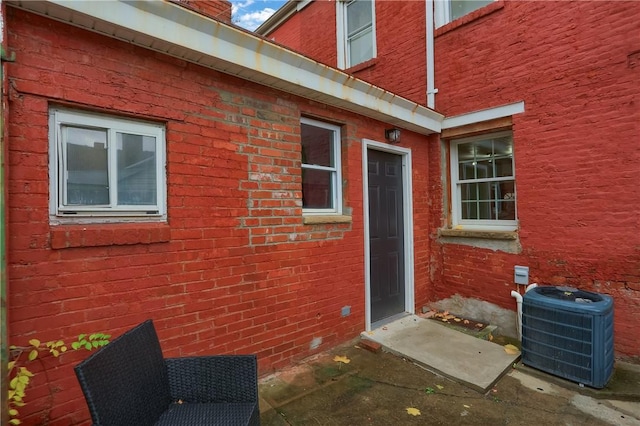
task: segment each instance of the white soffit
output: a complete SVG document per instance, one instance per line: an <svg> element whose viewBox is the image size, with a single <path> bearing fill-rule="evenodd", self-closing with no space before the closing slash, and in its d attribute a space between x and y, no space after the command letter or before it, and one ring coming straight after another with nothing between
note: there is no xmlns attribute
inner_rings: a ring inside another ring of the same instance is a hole
<svg viewBox="0 0 640 426"><path fill-rule="evenodd" d="M126 1L8 0L7 4L143 47L157 51L270 87L363 115L402 128L426 135L440 132L444 117L439 113L287 49L233 26L209 18L170 2L158 0Z"/></svg>

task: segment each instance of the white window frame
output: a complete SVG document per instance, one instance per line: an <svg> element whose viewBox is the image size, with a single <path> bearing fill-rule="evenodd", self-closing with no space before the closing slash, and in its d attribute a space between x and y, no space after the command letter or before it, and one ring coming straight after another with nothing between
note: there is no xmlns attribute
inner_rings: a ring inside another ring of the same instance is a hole
<svg viewBox="0 0 640 426"><path fill-rule="evenodd" d="M451 14L451 0L434 0L434 9L435 27L438 28L447 24L452 21ZM487 6L483 4L483 5L474 10L480 9L482 7Z"/></svg>
<svg viewBox="0 0 640 426"><path fill-rule="evenodd" d="M337 67L340 69L346 69L359 64L350 64L350 58L349 43L347 33L348 23L347 18L347 6L351 3L358 0L337 0L336 4L337 30L336 29L337 39ZM370 0L372 11L371 10L372 21L371 25L372 41L372 57L367 60L377 57L376 29L375 0Z"/></svg>
<svg viewBox="0 0 640 426"><path fill-rule="evenodd" d="M498 177L482 179L466 180L461 181L459 178L459 170L457 145L482 140L501 137L510 136L512 141L512 150L514 145L513 134L511 131L503 131L464 138L452 139L449 144L450 150L450 173L452 200L451 204L452 218L452 225L454 229L480 230L495 231L516 231L518 226L517 211L517 194L515 199L515 220L492 220L470 219L462 219L462 197L461 184L472 181L479 182L489 182L514 181L514 194L516 194L515 152L512 152L512 168L513 174L509 177Z"/></svg>
<svg viewBox="0 0 640 426"><path fill-rule="evenodd" d="M61 108L51 108L49 114L49 144L50 218L52 223L74 223L148 221L166 221L166 153L165 126L161 124ZM64 196L65 181L63 127L65 125L103 130L107 131L107 141L110 196L111 204L91 206L65 205ZM154 137L156 141L156 205L115 205L117 191L116 160L116 133L126 133Z"/></svg>
<svg viewBox="0 0 640 426"><path fill-rule="evenodd" d="M341 161L341 130L339 126L312 119L301 117L301 124L304 124L330 130L333 132L333 139L331 143L333 144L333 165L328 167L324 166L302 163L301 161L301 171L304 169L330 171L332 177L331 181L332 189L332 207L320 209L316 208L303 208L303 215L342 215L343 208L342 197L342 184Z"/></svg>

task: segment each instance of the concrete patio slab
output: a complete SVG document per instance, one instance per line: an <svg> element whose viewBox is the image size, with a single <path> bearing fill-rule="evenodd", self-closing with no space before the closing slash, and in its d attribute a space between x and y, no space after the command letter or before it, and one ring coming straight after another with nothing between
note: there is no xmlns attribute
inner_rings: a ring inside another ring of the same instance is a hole
<svg viewBox="0 0 640 426"><path fill-rule="evenodd" d="M591 389L542 373L538 376L528 375L530 370L519 363L500 379L489 392L480 393L458 382L452 381L430 372L408 359L364 345L362 339L355 339L312 356L291 367L262 378L259 385L262 426L300 426L319 425L326 426L453 425L468 426L487 425L539 425L640 426L640 371L629 369L622 363L616 362L616 372L605 389ZM421 414L410 414L408 408L417 409Z"/></svg>
<svg viewBox="0 0 640 426"><path fill-rule="evenodd" d="M432 320L424 319L414 315L407 315L368 332L362 332L361 337L381 344L386 351L409 359L430 371L456 381L480 392L486 392L507 372L520 357L520 353L514 354L507 353L502 346L448 328Z"/></svg>

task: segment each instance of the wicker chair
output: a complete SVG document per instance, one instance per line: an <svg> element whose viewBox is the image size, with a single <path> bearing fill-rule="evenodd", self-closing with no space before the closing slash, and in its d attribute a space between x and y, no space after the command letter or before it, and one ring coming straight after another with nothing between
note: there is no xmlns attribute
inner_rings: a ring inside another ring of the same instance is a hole
<svg viewBox="0 0 640 426"><path fill-rule="evenodd" d="M163 359L159 341L152 321L148 320L115 339L75 367L75 371L83 391L95 426L197 425L260 425L257 384L257 361L255 355L211 356Z"/></svg>

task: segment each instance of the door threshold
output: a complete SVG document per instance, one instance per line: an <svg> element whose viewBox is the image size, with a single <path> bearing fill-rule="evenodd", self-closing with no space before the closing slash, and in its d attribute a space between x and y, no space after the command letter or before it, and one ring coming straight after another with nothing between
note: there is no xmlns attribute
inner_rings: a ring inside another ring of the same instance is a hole
<svg viewBox="0 0 640 426"><path fill-rule="evenodd" d="M408 316L412 315L411 313L407 312L401 312L403 313L396 314L386 318L381 319L376 322L371 324L371 329L373 330L377 328L383 327L385 325Z"/></svg>

